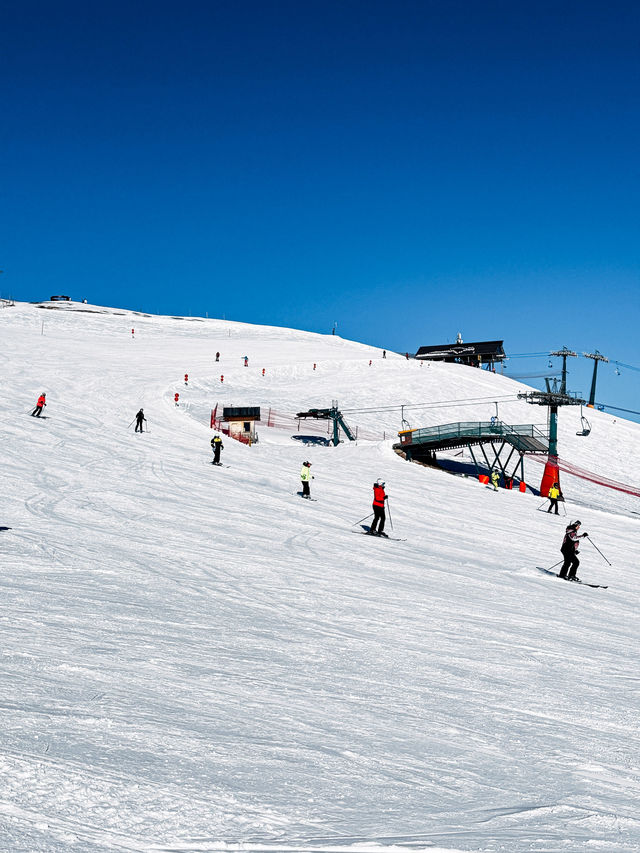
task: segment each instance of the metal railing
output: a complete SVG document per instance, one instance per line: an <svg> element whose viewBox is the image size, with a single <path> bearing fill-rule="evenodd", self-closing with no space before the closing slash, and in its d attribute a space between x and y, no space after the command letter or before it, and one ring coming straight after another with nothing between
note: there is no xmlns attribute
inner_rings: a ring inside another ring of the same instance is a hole
<svg viewBox="0 0 640 853"><path fill-rule="evenodd" d="M400 433L401 440L416 444L472 437L526 436L546 441L548 436L533 424L517 425L510 425L501 421L487 422L460 422L405 431Z"/></svg>

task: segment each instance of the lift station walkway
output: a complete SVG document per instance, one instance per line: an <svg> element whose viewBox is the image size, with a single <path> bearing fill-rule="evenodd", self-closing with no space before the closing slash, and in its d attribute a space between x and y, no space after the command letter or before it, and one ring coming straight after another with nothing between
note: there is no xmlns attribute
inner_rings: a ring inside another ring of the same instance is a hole
<svg viewBox="0 0 640 853"><path fill-rule="evenodd" d="M524 454L549 454L549 439L536 425L510 425L498 420L484 422L460 422L431 427L399 431L400 444L394 444L394 449L404 454L407 460L431 463L435 462L435 452L468 447L478 475L482 473L482 465L478 463L473 447L478 445L489 472L495 469L501 471L506 481L512 480L520 467L520 481L524 483ZM513 471L509 474L507 469L514 453L518 453ZM492 462L487 455L486 444L491 447ZM503 462L501 455L508 446L507 457Z"/></svg>

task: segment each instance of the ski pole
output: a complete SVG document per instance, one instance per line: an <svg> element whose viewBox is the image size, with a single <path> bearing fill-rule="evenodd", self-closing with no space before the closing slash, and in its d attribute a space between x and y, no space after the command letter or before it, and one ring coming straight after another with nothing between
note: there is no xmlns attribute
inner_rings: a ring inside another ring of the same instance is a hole
<svg viewBox="0 0 640 853"><path fill-rule="evenodd" d="M390 508L388 502L388 498L387 500L387 511L389 515L389 522L392 530L394 529L390 511Z"/></svg>
<svg viewBox="0 0 640 853"><path fill-rule="evenodd" d="M135 417L134 420L128 425L127 429L130 428L131 424L132 426L136 419Z"/></svg>
<svg viewBox="0 0 640 853"><path fill-rule="evenodd" d="M546 503L548 499L545 499L542 504L538 507L538 510L542 509L542 508Z"/></svg>
<svg viewBox="0 0 640 853"><path fill-rule="evenodd" d="M565 561L563 560L561 560L559 561L548 569L547 571L551 571L552 569L557 567L559 565Z"/></svg>
<svg viewBox="0 0 640 853"><path fill-rule="evenodd" d="M373 512L363 518L359 521L354 523L352 526L356 526L360 524L365 521L372 516L373 516L374 513Z"/></svg>
<svg viewBox="0 0 640 853"><path fill-rule="evenodd" d="M591 538L587 536L586 538L590 541L593 546L608 564L608 565L612 565L609 561L595 544L591 539Z"/></svg>

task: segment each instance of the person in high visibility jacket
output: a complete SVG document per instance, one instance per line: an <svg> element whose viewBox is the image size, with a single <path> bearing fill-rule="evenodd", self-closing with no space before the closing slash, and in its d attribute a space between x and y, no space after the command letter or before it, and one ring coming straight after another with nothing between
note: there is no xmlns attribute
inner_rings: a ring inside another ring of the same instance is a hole
<svg viewBox="0 0 640 853"><path fill-rule="evenodd" d="M493 485L495 491L498 491L498 487L500 479L500 475L499 475L498 471L494 470L491 474L491 482Z"/></svg>
<svg viewBox="0 0 640 853"><path fill-rule="evenodd" d="M310 498L310 481L313 477L310 472L311 462L305 461L302 466L301 472L302 492L302 498Z"/></svg>
<svg viewBox="0 0 640 853"><path fill-rule="evenodd" d="M30 416L40 417L43 409L46 405L46 396L44 392L38 398L36 406Z"/></svg>
<svg viewBox="0 0 640 853"><path fill-rule="evenodd" d="M211 464L221 465L220 459L220 455L221 451L224 447L221 437L216 434L210 443L214 454L214 458Z"/></svg>
<svg viewBox="0 0 640 853"><path fill-rule="evenodd" d="M385 492L385 484L383 480L379 479L373 485L373 490L374 494L373 501L373 506L374 518L368 532L371 535L377 535L387 538L387 534L384 531L386 517L385 510L385 502L388 498Z"/></svg>
<svg viewBox="0 0 640 853"><path fill-rule="evenodd" d="M559 488L559 485L556 481L549 490L548 497L550 501L550 505L546 513L550 513L554 508L557 516L559 514L558 505L558 500L561 496L561 492Z"/></svg>

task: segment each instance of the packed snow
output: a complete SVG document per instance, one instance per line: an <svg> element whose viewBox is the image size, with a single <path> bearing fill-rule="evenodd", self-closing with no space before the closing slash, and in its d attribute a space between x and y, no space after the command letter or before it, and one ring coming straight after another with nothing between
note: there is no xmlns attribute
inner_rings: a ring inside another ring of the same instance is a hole
<svg viewBox="0 0 640 853"><path fill-rule="evenodd" d="M562 474L568 517L547 515L538 494L488 489L476 480L406 461L393 451L403 411L412 427L487 419L496 414L507 423L545 426L546 410L515 398L525 387L498 373L441 363L424 364L337 336L209 319L161 317L74 303L64 306L21 304L0 310L3 433L1 618L0 849L10 851L172 851L352 851L637 851L640 847L640 610L636 538L640 530L640 498ZM335 447L307 446L292 438L297 427L259 425L259 442L249 447L224 436L223 467L211 466L211 408L259 405L286 417L337 401L360 438ZM592 434L580 438L580 409L560 410L560 455L576 465L635 486L640 485L639 425L591 410ZM557 563L566 522L578 517L604 557L585 539L579 576L608 590L566 583L536 570ZM396 542L358 535L357 522L371 512L372 482L385 479ZM299 498L301 463L311 461L313 503ZM525 479L537 488L543 467L527 459ZM28 416L43 390L48 397L43 419ZM135 434L131 421L143 406L148 432Z"/></svg>

